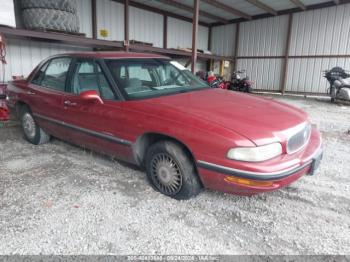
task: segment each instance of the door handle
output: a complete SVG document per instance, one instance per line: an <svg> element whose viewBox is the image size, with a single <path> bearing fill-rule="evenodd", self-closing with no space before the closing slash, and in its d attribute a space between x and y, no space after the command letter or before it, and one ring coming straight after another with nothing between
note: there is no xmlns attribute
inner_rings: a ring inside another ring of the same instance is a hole
<svg viewBox="0 0 350 262"><path fill-rule="evenodd" d="M27 94L30 95L35 95L36 93L31 91L27 91Z"/></svg>
<svg viewBox="0 0 350 262"><path fill-rule="evenodd" d="M69 101L70 100L65 100L64 103L64 105L69 106L76 106L77 104L77 103Z"/></svg>

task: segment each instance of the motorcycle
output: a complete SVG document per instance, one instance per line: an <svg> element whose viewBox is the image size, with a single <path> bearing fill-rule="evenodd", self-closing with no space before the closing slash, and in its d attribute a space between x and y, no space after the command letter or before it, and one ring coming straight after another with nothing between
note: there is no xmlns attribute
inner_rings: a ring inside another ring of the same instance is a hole
<svg viewBox="0 0 350 262"><path fill-rule="evenodd" d="M208 83L211 88L215 88L228 89L230 83L226 81L220 76L215 76L213 72L211 71L210 71L207 73L203 71L200 71L196 73L197 76Z"/></svg>
<svg viewBox="0 0 350 262"><path fill-rule="evenodd" d="M324 75L323 75L328 81L330 85L330 87L328 93L329 93L331 97L331 101L333 102L336 100L341 100L350 101L350 76L349 72L340 67L335 67L330 70L327 70L323 71Z"/></svg>
<svg viewBox="0 0 350 262"><path fill-rule="evenodd" d="M245 73L247 72L245 70L242 70L233 72L231 80L231 83L229 87L230 90L243 92L250 93L252 92L252 85L253 83Z"/></svg>

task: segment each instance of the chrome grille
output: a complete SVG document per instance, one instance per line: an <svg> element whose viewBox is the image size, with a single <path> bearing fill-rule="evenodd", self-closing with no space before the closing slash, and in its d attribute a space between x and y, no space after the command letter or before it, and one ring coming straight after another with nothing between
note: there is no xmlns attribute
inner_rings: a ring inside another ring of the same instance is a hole
<svg viewBox="0 0 350 262"><path fill-rule="evenodd" d="M301 148L305 146L309 139L311 134L311 125L308 123L300 130L295 134L288 139L287 146L287 151L289 154L292 153L299 151Z"/></svg>

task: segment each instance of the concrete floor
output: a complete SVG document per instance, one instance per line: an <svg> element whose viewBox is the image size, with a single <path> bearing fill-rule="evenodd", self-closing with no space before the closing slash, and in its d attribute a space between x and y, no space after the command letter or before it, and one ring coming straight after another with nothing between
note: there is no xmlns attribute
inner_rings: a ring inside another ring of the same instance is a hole
<svg viewBox="0 0 350 262"><path fill-rule="evenodd" d="M196 198L186 201L177 201L155 192L148 184L144 173L136 169L106 157L57 140L41 146L34 146L24 140L18 123L13 121L0 128L0 254L191 254L350 254L350 133L350 107L331 104L327 102L298 98L274 98L299 107L309 112L311 121L319 126L324 140L324 159L316 175L312 177L304 177L288 187L278 191L250 197L242 197L206 190Z"/></svg>

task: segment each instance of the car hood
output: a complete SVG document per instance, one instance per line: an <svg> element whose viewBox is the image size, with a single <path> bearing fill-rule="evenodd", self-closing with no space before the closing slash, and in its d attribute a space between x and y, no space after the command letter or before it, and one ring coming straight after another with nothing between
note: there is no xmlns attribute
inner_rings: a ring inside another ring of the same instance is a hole
<svg viewBox="0 0 350 262"><path fill-rule="evenodd" d="M257 145L261 145L278 141L286 140L292 130L307 121L307 116L305 112L289 105L275 101L271 99L237 92L219 89L207 89L196 91L145 100L154 105L158 105L163 109L165 108L172 109L183 114L189 114L195 117L226 128L235 132L247 138Z"/></svg>

